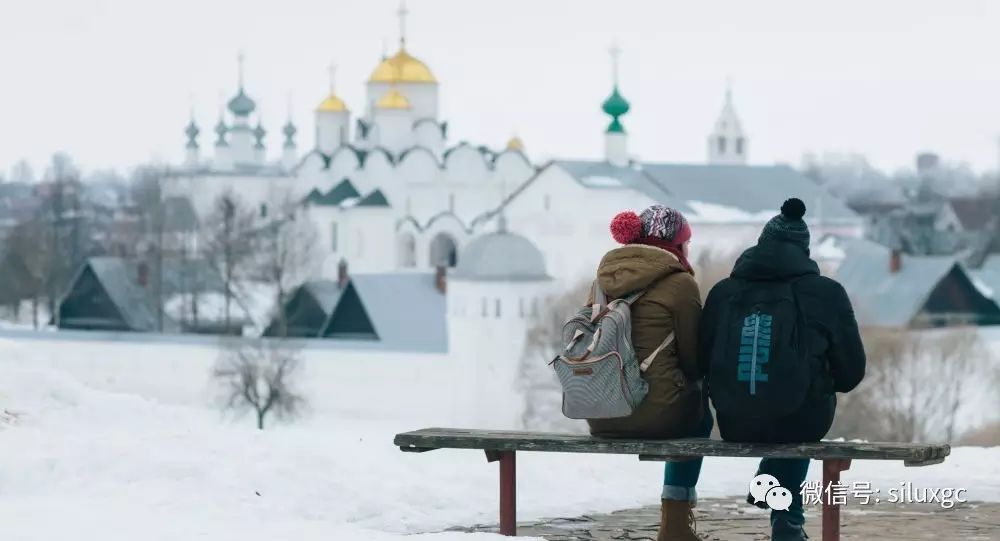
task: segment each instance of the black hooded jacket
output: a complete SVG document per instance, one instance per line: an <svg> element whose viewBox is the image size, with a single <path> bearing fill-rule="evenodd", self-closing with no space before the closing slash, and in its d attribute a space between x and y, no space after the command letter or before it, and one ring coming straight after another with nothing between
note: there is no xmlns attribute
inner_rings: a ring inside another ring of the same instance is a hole
<svg viewBox="0 0 1000 541"><path fill-rule="evenodd" d="M747 281L793 281L792 287L806 322L807 347L813 375L812 388L809 395L815 398L830 396L835 392L849 392L859 384L865 373L866 359L858 327L850 301L843 287L834 280L820 275L818 266L802 248L791 243L777 240L763 240L755 246L745 251L737 261L730 277L717 284L711 291L704 306L699 333L699 362L702 373L707 375L711 349L715 342L715 329L719 328L721 307L731 295Z"/></svg>

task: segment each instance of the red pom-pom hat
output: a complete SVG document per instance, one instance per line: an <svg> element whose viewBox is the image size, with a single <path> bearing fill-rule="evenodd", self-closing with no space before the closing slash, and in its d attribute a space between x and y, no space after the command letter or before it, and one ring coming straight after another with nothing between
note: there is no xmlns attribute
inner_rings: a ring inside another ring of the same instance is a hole
<svg viewBox="0 0 1000 541"><path fill-rule="evenodd" d="M610 227L611 234L615 241L621 244L629 244L634 242L642 236L642 223L640 218L635 212L627 211L616 215L611 222Z"/></svg>

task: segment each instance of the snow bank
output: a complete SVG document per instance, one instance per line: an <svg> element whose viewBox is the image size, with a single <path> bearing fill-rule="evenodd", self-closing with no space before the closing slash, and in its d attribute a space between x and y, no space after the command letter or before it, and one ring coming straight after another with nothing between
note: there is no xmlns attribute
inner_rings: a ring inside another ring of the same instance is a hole
<svg viewBox="0 0 1000 541"><path fill-rule="evenodd" d="M779 211L763 211L755 213L750 213L738 208L694 200L688 200L687 204L695 212L687 218L693 223L765 223L773 217Z"/></svg>
<svg viewBox="0 0 1000 541"><path fill-rule="evenodd" d="M63 370L58 363L34 363L55 351L50 342L0 340L0 409L17 413L18 423L0 430L0 513L4 540L103 539L107 541L203 539L393 540L406 533L439 531L454 526L496 522L497 470L475 451L437 451L421 454L400 453L392 444L393 434L435 423L421 423L410 412L413 396L397 392L374 394L369 400L390 404L362 417L341 407L319 400L324 388L332 389L338 372L319 373L308 387L309 397L318 403L309 416L294 424L256 431L250 418L232 419L215 410L205 396L176 389L204 387L203 378L176 387L140 385L142 373L160 360L132 344L132 365L89 359L92 374L86 385L77 368ZM519 517L523 520L607 511L657 502L662 478L662 465L639 462L635 457L525 453L519 457ZM902 464L859 461L844 476L845 481L869 481L886 488L907 479L917 486L969 488L969 499L1000 501L1000 449L960 448L943 465L904 469ZM754 471L755 461L747 459L707 459L699 490L703 496L740 495ZM451 533L421 535L410 538L441 540L496 537ZM175 346L189 348L188 357L206 357L205 346ZM174 371L175 378L206 377L199 370ZM819 480L820 468L814 463L809 477ZM419 372L404 375L418 384ZM443 390L448 382L435 382Z"/></svg>
<svg viewBox="0 0 1000 541"><path fill-rule="evenodd" d="M841 261L847 256L839 238L833 235L830 235L823 238L815 245L811 249L811 255L818 260L824 260Z"/></svg>
<svg viewBox="0 0 1000 541"><path fill-rule="evenodd" d="M970 276L974 285L979 292L984 296L991 299L995 299L995 291L988 285L978 277L973 274Z"/></svg>
<svg viewBox="0 0 1000 541"><path fill-rule="evenodd" d="M0 404L19 415L19 423L0 432L0 516L5 540L100 539L262 539L398 539L391 531L413 531L451 524L444 516L457 517L466 509L459 501L449 501L455 508L435 521L424 518L435 510L416 505L412 483L398 484L393 475L405 475L405 467L391 463L400 453L391 447L388 432L368 431L363 424L346 420L336 429L295 428L258 432L248 423L236 423L207 408L163 404L137 395L94 390L57 371L34 368L11 360L11 348L3 344L4 360L0 362ZM425 536L445 540L469 537L456 534Z"/></svg>
<svg viewBox="0 0 1000 541"><path fill-rule="evenodd" d="M622 183L620 179L607 176L593 175L582 178L581 182L587 186L592 187L621 187Z"/></svg>

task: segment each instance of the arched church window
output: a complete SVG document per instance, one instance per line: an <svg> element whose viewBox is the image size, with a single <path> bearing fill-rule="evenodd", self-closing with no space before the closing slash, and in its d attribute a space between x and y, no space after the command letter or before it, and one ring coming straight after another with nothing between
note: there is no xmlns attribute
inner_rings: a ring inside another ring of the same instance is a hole
<svg viewBox="0 0 1000 541"><path fill-rule="evenodd" d="M431 240L429 263L430 267L446 266L447 267L455 267L457 263L457 244L453 238L446 233L440 233Z"/></svg>
<svg viewBox="0 0 1000 541"><path fill-rule="evenodd" d="M735 149L736 154L741 155L744 153L744 139L741 137L736 139L736 151Z"/></svg>
<svg viewBox="0 0 1000 541"><path fill-rule="evenodd" d="M262 203L261 202L259 211L260 217L261 218L267 218L268 214L268 207L266 203Z"/></svg>
<svg viewBox="0 0 1000 541"><path fill-rule="evenodd" d="M538 299L536 298L532 298L531 303L531 315L535 317L539 316L539 310Z"/></svg>
<svg viewBox="0 0 1000 541"><path fill-rule="evenodd" d="M482 310L481 316L484 318L488 317L488 300L484 297L481 304Z"/></svg>
<svg viewBox="0 0 1000 541"><path fill-rule="evenodd" d="M498 297L495 300L495 317L500 319L501 315L501 301Z"/></svg>
<svg viewBox="0 0 1000 541"><path fill-rule="evenodd" d="M399 237L398 246L398 257L397 259L399 267L406 268L411 268L416 266L416 241L413 235L409 233L405 233Z"/></svg>
<svg viewBox="0 0 1000 541"><path fill-rule="evenodd" d="M726 138L723 136L719 136L717 139L717 143L718 151L720 154L724 154L726 151Z"/></svg>

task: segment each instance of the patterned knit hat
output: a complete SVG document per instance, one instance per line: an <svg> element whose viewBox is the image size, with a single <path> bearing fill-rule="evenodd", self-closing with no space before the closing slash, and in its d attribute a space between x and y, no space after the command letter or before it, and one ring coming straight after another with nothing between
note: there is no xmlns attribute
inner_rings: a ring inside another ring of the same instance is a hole
<svg viewBox="0 0 1000 541"><path fill-rule="evenodd" d="M781 208L781 213L768 221L759 237L759 241L771 240L788 242L803 248L808 254L810 242L810 233L806 223L802 219L806 211L805 205L800 199L792 198L785 201Z"/></svg>
<svg viewBox="0 0 1000 541"><path fill-rule="evenodd" d="M619 213L614 218L609 226L614 239L621 244L631 244L643 238L653 238L677 247L681 246L691 238L692 231L687 221L679 211L662 205L653 205L644 210L640 216L631 211Z"/></svg>

